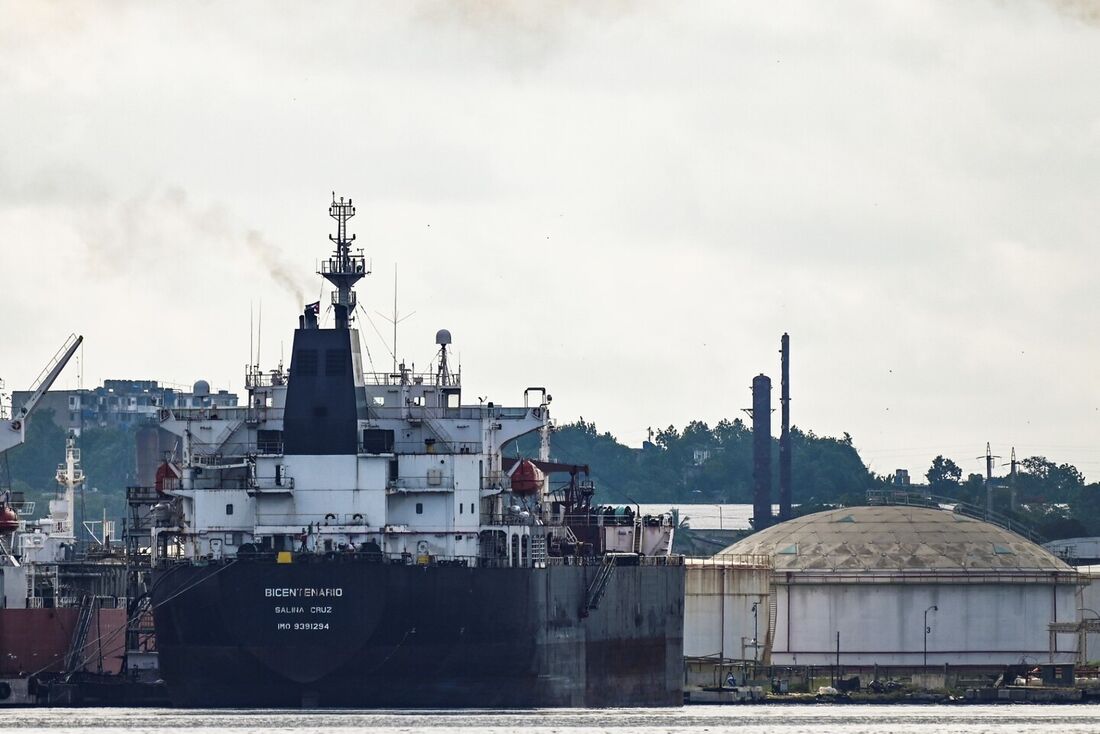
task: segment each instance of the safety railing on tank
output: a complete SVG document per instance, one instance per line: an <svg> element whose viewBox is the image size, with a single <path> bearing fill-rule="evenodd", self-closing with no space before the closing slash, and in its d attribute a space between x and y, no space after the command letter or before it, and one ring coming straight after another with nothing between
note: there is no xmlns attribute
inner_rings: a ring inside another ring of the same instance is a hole
<svg viewBox="0 0 1100 734"><path fill-rule="evenodd" d="M720 555L703 557L687 557L687 565L694 567L712 567L716 568L737 567L771 569L775 566L772 557L765 554L724 553Z"/></svg>
<svg viewBox="0 0 1100 734"><path fill-rule="evenodd" d="M989 512L984 508L952 498L923 493L900 490L868 490L866 494L867 504L872 505L904 505L942 509L949 509L954 513L975 519L982 520L1015 533L1037 544L1044 544L1047 540L1031 527L996 512Z"/></svg>

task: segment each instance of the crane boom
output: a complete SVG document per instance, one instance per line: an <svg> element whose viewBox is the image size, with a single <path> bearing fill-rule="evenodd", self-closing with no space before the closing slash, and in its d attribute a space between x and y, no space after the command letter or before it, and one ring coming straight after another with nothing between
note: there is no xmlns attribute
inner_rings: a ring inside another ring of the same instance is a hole
<svg viewBox="0 0 1100 734"><path fill-rule="evenodd" d="M11 420L0 423L0 454L20 444L25 440L26 420L43 396L52 386L83 341L83 336L71 334L59 350L38 375L31 388L32 393L20 407L13 407Z"/></svg>

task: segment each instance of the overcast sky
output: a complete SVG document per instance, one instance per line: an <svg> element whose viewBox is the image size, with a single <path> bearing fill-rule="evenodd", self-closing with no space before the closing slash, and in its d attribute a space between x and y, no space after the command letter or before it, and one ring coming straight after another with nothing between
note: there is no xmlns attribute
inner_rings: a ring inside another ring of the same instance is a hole
<svg viewBox="0 0 1100 734"><path fill-rule="evenodd" d="M262 362L271 367L289 347L299 307L322 292L314 264L328 253L330 192L352 197L359 210L351 225L375 270L358 291L379 330L392 307L394 266L399 265L402 324L398 355L426 367L438 328L451 329L469 401L520 402L528 385L548 385L559 422L584 417L634 446L653 428L740 416L754 374L770 374L778 391L780 334L792 334L792 422L823 435L848 433L877 473L905 467L920 476L941 451L974 472L988 440L997 454L1043 454L1100 480L1100 410L1097 241L1100 228L1100 6L1086 2L649 3L645 2L59 3L2 0L0 4L0 266L5 286L0 371L9 389L25 389L70 331L85 334L84 386L116 377L242 388L251 310L262 306ZM376 366L389 369L388 347L365 321L360 326ZM60 384L75 387L77 370L70 368Z"/></svg>

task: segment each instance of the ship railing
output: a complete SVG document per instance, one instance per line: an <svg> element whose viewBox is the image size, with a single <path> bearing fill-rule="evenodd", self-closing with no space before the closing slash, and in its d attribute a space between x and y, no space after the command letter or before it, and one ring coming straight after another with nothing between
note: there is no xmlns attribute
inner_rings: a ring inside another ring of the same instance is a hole
<svg viewBox="0 0 1100 734"><path fill-rule="evenodd" d="M365 257L361 254L348 254L341 257L331 257L325 260L321 260L317 272L323 275L355 275L366 276L370 271L366 264Z"/></svg>
<svg viewBox="0 0 1100 734"><path fill-rule="evenodd" d="M283 454L283 442L276 440L249 442L236 442L217 445L215 450L203 450L201 443L191 451L191 464L210 466L222 464L235 464L250 456L277 456Z"/></svg>
<svg viewBox="0 0 1100 734"><path fill-rule="evenodd" d="M246 389L250 389L279 386L283 386L287 384L287 374L279 370L262 371L260 370L249 370L246 374Z"/></svg>
<svg viewBox="0 0 1100 734"><path fill-rule="evenodd" d="M387 564L417 566L449 566L498 568L584 566L602 566L612 559L615 565L662 566L684 566L684 556L648 556L629 554L614 554L610 556L582 556L548 557L540 560L538 564L510 562L506 557L490 557L457 555L449 556L406 553L390 553L344 549L327 551L290 552L291 563L305 564L314 563L332 563L366 561ZM277 551L260 551L250 553L238 554L235 559L191 559L179 557L158 559L161 566L203 564L234 561L269 563L286 561L286 557Z"/></svg>
<svg viewBox="0 0 1100 734"><path fill-rule="evenodd" d="M33 516L35 512L35 501L23 501L21 502L13 502L8 505L20 516Z"/></svg>
<svg viewBox="0 0 1100 734"><path fill-rule="evenodd" d="M358 453L370 455L407 454L438 454L442 455L459 454L476 454L482 452L483 445L479 442L434 441L430 440L415 442L411 441L395 442L389 451L377 451L375 445L368 446L360 441Z"/></svg>
<svg viewBox="0 0 1100 734"><path fill-rule="evenodd" d="M126 487L127 503L156 503L164 499L157 491L155 487L134 485Z"/></svg>
<svg viewBox="0 0 1100 734"><path fill-rule="evenodd" d="M378 386L394 386L399 387L404 384L413 387L425 385L435 387L459 387L459 377L457 372L449 374L447 382L441 382L438 375L434 372L413 372L407 371L403 374L399 371L390 373L376 372L363 372L364 384Z"/></svg>
<svg viewBox="0 0 1100 734"><path fill-rule="evenodd" d="M531 417L538 418L544 414L540 407L524 408L526 407L482 406L444 407L411 405L406 407L369 405L370 416L380 419L402 420L408 418L429 418L433 420L479 420L483 419L498 420L513 420Z"/></svg>
<svg viewBox="0 0 1100 734"><path fill-rule="evenodd" d="M246 482L248 488L262 490L284 490L289 491L294 489L294 478L287 476L249 476Z"/></svg>
<svg viewBox="0 0 1100 734"><path fill-rule="evenodd" d="M217 420L232 421L241 421L249 423L255 423L267 420L282 420L284 411L282 408L239 406L217 406L190 408L163 408L160 412L161 419L165 420L170 418L180 421L213 421Z"/></svg>
<svg viewBox="0 0 1100 734"><path fill-rule="evenodd" d="M304 527L311 525L316 527L335 526L366 526L366 516L362 513L333 513L296 513L290 514L260 513L256 514L255 526L293 527Z"/></svg>

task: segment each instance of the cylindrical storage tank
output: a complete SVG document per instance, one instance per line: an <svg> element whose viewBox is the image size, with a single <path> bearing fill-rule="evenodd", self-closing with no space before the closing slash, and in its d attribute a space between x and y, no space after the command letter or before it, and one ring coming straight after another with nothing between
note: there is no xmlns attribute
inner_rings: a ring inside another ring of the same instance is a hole
<svg viewBox="0 0 1100 734"><path fill-rule="evenodd" d="M685 581L684 656L688 658L709 658L716 661L761 659L768 618L768 600L771 572L770 565L764 557L735 557L730 555L723 558L686 560ZM754 646L753 639L759 640L760 648Z"/></svg>
<svg viewBox="0 0 1100 734"><path fill-rule="evenodd" d="M1052 647L1051 623L1073 623L1077 618L1079 574L1067 564L1030 540L993 524L939 508L916 506L874 506L842 508L800 517L749 536L714 557L717 562L724 556L765 555L773 565L767 647L773 665L829 666L838 662L846 667L897 666L924 666L926 645L928 666L995 666L1008 664L1073 663L1076 657L1076 634L1056 634Z"/></svg>
<svg viewBox="0 0 1100 734"><path fill-rule="evenodd" d="M1078 596L1077 608L1079 621L1092 620L1100 620L1100 565L1077 566L1082 583ZM1085 647L1081 658L1085 660L1095 660L1100 658L1100 632L1094 632L1088 631L1084 636L1083 640Z"/></svg>

